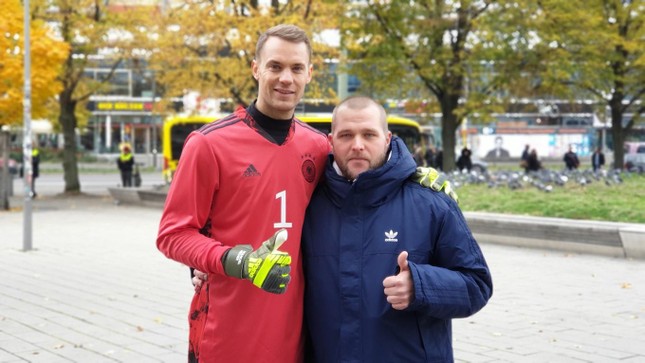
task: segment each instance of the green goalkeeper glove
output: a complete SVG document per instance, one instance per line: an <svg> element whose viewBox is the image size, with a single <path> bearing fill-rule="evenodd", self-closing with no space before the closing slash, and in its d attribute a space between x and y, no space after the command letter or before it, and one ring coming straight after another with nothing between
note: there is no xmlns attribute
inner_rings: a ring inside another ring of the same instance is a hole
<svg viewBox="0 0 645 363"><path fill-rule="evenodd" d="M456 192L452 189L452 186L444 174L440 172L433 168L427 167L417 167L415 174L412 176L412 180L418 183L423 186L440 192L442 191L453 199L458 203L458 196Z"/></svg>
<svg viewBox="0 0 645 363"><path fill-rule="evenodd" d="M242 279L248 279L256 286L270 293L281 294L285 292L288 284L290 281L291 257L288 253L277 250L288 238L288 231L283 229L277 232L270 238L264 242L257 250L253 251L251 245L238 245L227 251L222 258L225 273L229 276Z"/></svg>

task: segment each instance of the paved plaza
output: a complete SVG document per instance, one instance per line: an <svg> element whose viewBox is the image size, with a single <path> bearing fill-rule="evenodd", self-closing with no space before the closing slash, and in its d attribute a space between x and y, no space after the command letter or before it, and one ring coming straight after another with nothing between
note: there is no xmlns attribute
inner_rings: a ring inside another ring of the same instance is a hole
<svg viewBox="0 0 645 363"><path fill-rule="evenodd" d="M187 311L192 292L187 268L167 259L156 249L155 238L161 210L148 207L115 205L104 188L98 186L82 197L63 198L45 187L33 204L33 251L23 252L23 215L20 198L12 198L12 211L0 211L0 362L185 362L187 347ZM645 261L622 259L484 244L483 249L493 274L494 294L488 305L472 318L454 320L453 336L456 362L645 362Z"/></svg>

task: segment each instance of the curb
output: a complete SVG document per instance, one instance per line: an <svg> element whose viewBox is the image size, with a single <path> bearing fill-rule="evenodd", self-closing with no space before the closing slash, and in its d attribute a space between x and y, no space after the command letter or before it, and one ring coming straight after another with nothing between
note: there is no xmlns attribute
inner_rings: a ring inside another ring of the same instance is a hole
<svg viewBox="0 0 645 363"><path fill-rule="evenodd" d="M463 212L476 240L483 243L492 243L578 253L583 253L633 259L645 259L645 224L625 223L598 221L512 215L475 212Z"/></svg>

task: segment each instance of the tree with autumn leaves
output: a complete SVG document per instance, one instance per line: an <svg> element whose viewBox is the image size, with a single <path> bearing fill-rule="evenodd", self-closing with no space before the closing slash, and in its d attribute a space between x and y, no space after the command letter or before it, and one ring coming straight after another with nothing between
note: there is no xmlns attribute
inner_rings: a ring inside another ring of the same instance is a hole
<svg viewBox="0 0 645 363"><path fill-rule="evenodd" d="M79 193L81 189L78 172L78 164L76 138L76 131L79 124L79 115L83 114L84 106L91 95L98 93L108 86L114 70L127 60L139 57L141 52L139 45L147 39L146 28L139 26L140 22L151 15L150 8L133 8L122 11L109 11L108 2L93 0L32 0L32 18L56 24L59 37L70 47L70 51L62 63L62 69L58 78L62 86L57 96L58 106L58 120L64 139L63 158L62 162L64 171L65 193ZM86 77L86 68L97 67L97 61L112 71L102 79L96 80Z"/></svg>
<svg viewBox="0 0 645 363"><path fill-rule="evenodd" d="M4 0L3 5L3 15L0 19L0 81L0 125L21 125L23 121L24 73L24 28L23 9L19 0ZM63 87L58 78L62 66L62 62L69 53L69 46L55 37L55 32L42 21L34 20L30 23L31 73L31 113L33 118L46 117L52 113L53 98Z"/></svg>

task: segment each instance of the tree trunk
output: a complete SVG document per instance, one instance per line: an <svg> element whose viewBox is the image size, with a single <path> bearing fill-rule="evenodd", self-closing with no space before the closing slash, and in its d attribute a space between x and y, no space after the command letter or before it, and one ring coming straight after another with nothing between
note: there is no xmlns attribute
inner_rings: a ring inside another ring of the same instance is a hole
<svg viewBox="0 0 645 363"><path fill-rule="evenodd" d="M0 159L3 163L2 164L2 168L0 168L0 209L6 210L10 210L9 195L10 183L13 183L13 177L10 175L8 162L9 158L9 133L4 131L0 130Z"/></svg>
<svg viewBox="0 0 645 363"><path fill-rule="evenodd" d="M457 109L459 96L444 94L439 100L441 105L442 117L442 133L443 155L443 163L444 171L453 171L456 167L455 147L456 145L456 132L460 122L455 114L455 110Z"/></svg>
<svg viewBox="0 0 645 363"><path fill-rule="evenodd" d="M612 133L614 149L614 168L618 169L622 169L624 164L624 151L623 146L625 139L624 130L622 124L622 115L623 117L622 106L620 99L616 101L612 99L610 102L610 107L612 123Z"/></svg>
<svg viewBox="0 0 645 363"><path fill-rule="evenodd" d="M60 110L59 121L62 128L64 138L63 161L64 180L65 182L64 193L80 193L81 189L79 180L76 147L76 137L75 130L77 124L75 114L76 101L72 100L69 94L64 91L60 94L59 101Z"/></svg>

